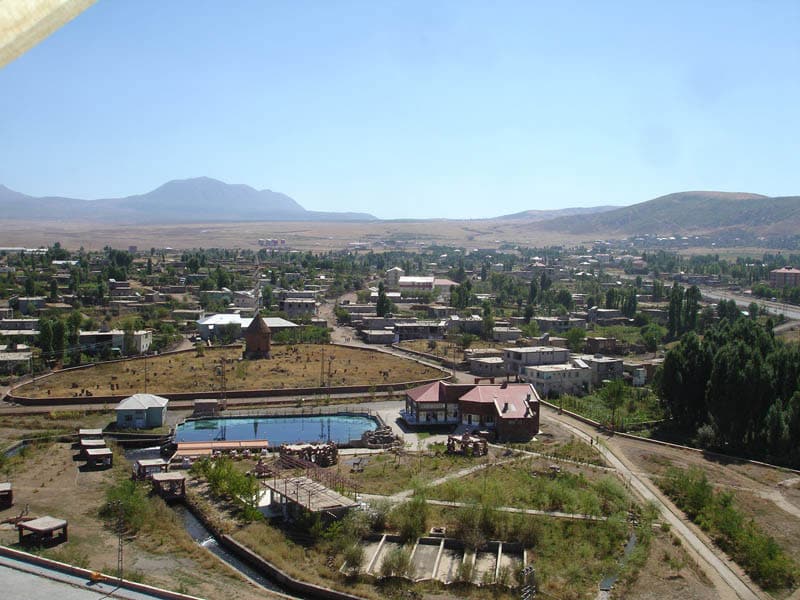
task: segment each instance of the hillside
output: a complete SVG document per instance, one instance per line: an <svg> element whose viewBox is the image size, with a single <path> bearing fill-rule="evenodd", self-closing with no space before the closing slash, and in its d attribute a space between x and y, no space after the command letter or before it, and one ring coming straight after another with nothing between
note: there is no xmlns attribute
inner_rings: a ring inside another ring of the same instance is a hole
<svg viewBox="0 0 800 600"><path fill-rule="evenodd" d="M690 191L671 194L630 206L596 214L558 217L541 224L549 230L578 235L688 234L739 230L757 234L783 234L800 229L800 197L769 197L755 194L700 191Z"/></svg>
<svg viewBox="0 0 800 600"><path fill-rule="evenodd" d="M595 214L615 210L620 207L614 206L599 206L597 207L582 207L547 210L537 210L533 209L511 214L495 217L494 220L523 220L532 222L549 220L561 217Z"/></svg>
<svg viewBox="0 0 800 600"><path fill-rule="evenodd" d="M143 224L152 223L230 222L239 221L367 221L376 219L370 214L308 211L287 195L269 190L258 190L246 185L225 183L211 178L197 178L171 181L147 193L120 198L92 200L58 197L32 197L0 185L0 212L4 220L51 221L65 221L86 220L98 222Z"/></svg>

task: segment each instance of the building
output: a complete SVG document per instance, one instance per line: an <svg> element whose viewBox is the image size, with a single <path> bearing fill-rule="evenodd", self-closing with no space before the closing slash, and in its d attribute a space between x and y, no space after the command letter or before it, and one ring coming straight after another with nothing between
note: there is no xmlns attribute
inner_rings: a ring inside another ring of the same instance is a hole
<svg viewBox="0 0 800 600"><path fill-rule="evenodd" d="M142 393L131 396L122 401L115 409L117 429L136 429L160 427L165 425L168 399L151 394Z"/></svg>
<svg viewBox="0 0 800 600"><path fill-rule="evenodd" d="M601 385L603 381L623 378L623 359L605 356L597 354L595 355L582 355L577 358L587 364L592 373L591 382L593 386L597 386Z"/></svg>
<svg viewBox="0 0 800 600"><path fill-rule="evenodd" d="M286 298L280 302L280 311L284 313L291 318L300 318L309 319L317 316L317 302L312 298Z"/></svg>
<svg viewBox="0 0 800 600"><path fill-rule="evenodd" d="M399 286L399 279L405 275L405 271L401 268L396 266L387 270L385 274L386 286L391 289L397 289Z"/></svg>
<svg viewBox="0 0 800 600"><path fill-rule="evenodd" d="M396 342L396 335L392 329L365 329L360 332L366 344L391 344Z"/></svg>
<svg viewBox="0 0 800 600"><path fill-rule="evenodd" d="M514 342L522 336L522 332L519 328L511 326L495 326L492 330L492 339L497 342Z"/></svg>
<svg viewBox="0 0 800 600"><path fill-rule="evenodd" d="M503 358L498 356L481 356L469 359L469 372L479 377L501 377L506 375L506 367Z"/></svg>
<svg viewBox="0 0 800 600"><path fill-rule="evenodd" d="M468 428L492 430L499 441L528 441L538 432L540 403L535 388L529 384L474 385L454 384L438 381L408 390L406 394L406 408L401 413L401 417L410 425L463 425Z"/></svg>
<svg viewBox="0 0 800 600"><path fill-rule="evenodd" d="M617 339L613 337L587 337L584 341L586 352L593 354L607 353L612 354L617 353Z"/></svg>
<svg viewBox="0 0 800 600"><path fill-rule="evenodd" d="M5 374L15 372L22 372L30 370L30 362L32 357L32 353L28 346L21 345L16 347L5 345L0 345L0 373Z"/></svg>
<svg viewBox="0 0 800 600"><path fill-rule="evenodd" d="M268 325L260 315L256 315L251 322L245 331L244 335L245 341L245 349L243 355L245 359L255 359L270 358L271 346L271 331Z"/></svg>
<svg viewBox="0 0 800 600"><path fill-rule="evenodd" d="M589 391L592 379L592 372L588 365L579 358L566 364L544 365L525 367L523 379L532 384L541 397L557 396L563 394L582 395Z"/></svg>
<svg viewBox="0 0 800 600"><path fill-rule="evenodd" d="M242 338L243 332L252 322L253 318L244 318L237 314L220 313L205 317L196 321L199 335L204 340L214 339L219 337L220 333L224 328L229 327L234 339ZM294 323L281 318L273 317L263 317L264 321L274 335L280 331L295 328L298 326Z"/></svg>
<svg viewBox="0 0 800 600"><path fill-rule="evenodd" d="M564 348L549 346L533 346L535 347L503 348L503 357L506 367L508 373L514 375L522 375L525 367L552 364L566 363L569 359L569 351Z"/></svg>
<svg viewBox="0 0 800 600"><path fill-rule="evenodd" d="M435 279L433 276L400 276L398 279L398 287L401 293L408 293L433 292Z"/></svg>
<svg viewBox="0 0 800 600"><path fill-rule="evenodd" d="M800 270L789 266L788 266L770 271L769 277L770 287L777 288L787 288L800 287Z"/></svg>
<svg viewBox="0 0 800 600"><path fill-rule="evenodd" d="M432 383L422 385L411 389L406 392L406 405L405 410L401 412L401 418L411 425L419 425L423 424L434 425L454 425L460 423L459 398L474 386L466 384L453 384L442 381L437 381Z"/></svg>
<svg viewBox="0 0 800 600"><path fill-rule="evenodd" d="M17 310L22 314L32 314L44 308L46 303L46 298L43 296L35 296L33 297L19 297L16 299L17 305Z"/></svg>
<svg viewBox="0 0 800 600"><path fill-rule="evenodd" d="M459 399L459 409L461 413L461 423L481 429L494 430L497 441L510 442L530 441L538 432L540 403L538 394L531 384L502 384L498 385L476 385Z"/></svg>
<svg viewBox="0 0 800 600"><path fill-rule="evenodd" d="M105 348L121 352L125 351L125 331L117 329L106 331L79 331L79 341L83 351L88 354L96 354L101 352ZM150 330L138 330L132 332L131 342L133 346L129 349L135 354L143 354L149 351L153 341L153 332Z"/></svg>
<svg viewBox="0 0 800 600"><path fill-rule="evenodd" d="M573 328L577 328L586 329L586 320L572 317L535 317L535 320L541 332L564 333Z"/></svg>
<svg viewBox="0 0 800 600"><path fill-rule="evenodd" d="M409 323L397 323L395 326L395 332L397 333L399 341L419 339L435 339L433 340L443 339L447 330L445 321L417 321Z"/></svg>

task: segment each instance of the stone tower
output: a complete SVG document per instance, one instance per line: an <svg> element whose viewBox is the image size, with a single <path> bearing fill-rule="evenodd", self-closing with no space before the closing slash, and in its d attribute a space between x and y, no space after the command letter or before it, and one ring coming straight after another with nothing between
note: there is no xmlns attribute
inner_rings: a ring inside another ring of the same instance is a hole
<svg viewBox="0 0 800 600"><path fill-rule="evenodd" d="M245 331L245 343L244 358L249 359L253 359L270 358L271 346L271 330L261 316L257 314Z"/></svg>

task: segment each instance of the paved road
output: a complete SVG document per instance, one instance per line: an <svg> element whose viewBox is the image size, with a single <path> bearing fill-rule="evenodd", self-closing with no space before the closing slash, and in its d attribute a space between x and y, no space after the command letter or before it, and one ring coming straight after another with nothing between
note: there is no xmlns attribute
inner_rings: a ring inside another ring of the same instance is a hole
<svg viewBox="0 0 800 600"><path fill-rule="evenodd" d="M763 600L770 597L739 575L737 567L717 555L709 543L700 538L684 519L683 515L661 493L648 479L635 472L627 463L622 452L616 449L612 438L605 438L603 443L597 445L598 449L611 466L615 468L622 477L644 500L653 502L659 509L663 519L670 524L672 531L680 537L691 554L713 582L722 599ZM587 442L597 433L594 428L568 416L557 414L557 410L544 406L541 415L543 419L554 421L573 432L577 436Z"/></svg>
<svg viewBox="0 0 800 600"><path fill-rule="evenodd" d="M796 307L782 302L775 302L751 296L716 289L706 288L699 288L704 299L716 302L723 299L728 300L734 300L739 308L747 308L751 302L755 302L760 306L766 307L771 313L778 314L783 314L786 318L794 320L800 320L800 307Z"/></svg>

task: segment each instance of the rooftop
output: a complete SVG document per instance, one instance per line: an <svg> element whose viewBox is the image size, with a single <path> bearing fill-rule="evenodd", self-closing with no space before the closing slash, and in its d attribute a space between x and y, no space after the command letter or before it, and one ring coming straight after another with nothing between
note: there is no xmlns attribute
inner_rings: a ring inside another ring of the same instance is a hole
<svg viewBox="0 0 800 600"><path fill-rule="evenodd" d="M122 400L115 410L142 410L150 408L161 408L166 407L169 401L165 398L151 394L139 393Z"/></svg>

